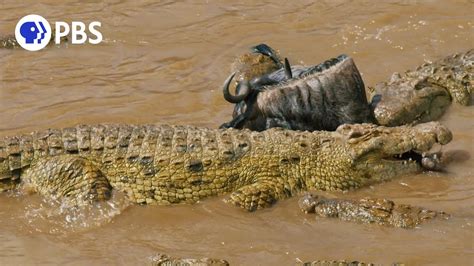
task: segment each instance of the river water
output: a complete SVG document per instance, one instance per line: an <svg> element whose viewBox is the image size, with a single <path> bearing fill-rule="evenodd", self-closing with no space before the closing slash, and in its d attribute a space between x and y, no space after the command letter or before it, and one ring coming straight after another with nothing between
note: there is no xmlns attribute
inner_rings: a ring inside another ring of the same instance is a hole
<svg viewBox="0 0 474 266"><path fill-rule="evenodd" d="M104 41L101 45L62 45L34 53L21 50L0 50L0 136L53 127L63 127L81 123L116 122L139 123L157 122L215 127L230 119L232 108L222 97L221 85L229 73L232 60L251 46L264 42L278 49L294 63L315 64L344 52L353 57L368 87L387 79L394 70L400 72L452 53L474 48L474 3L470 1L401 0L383 1L244 1L238 4L233 1L42 1L19 1L1 0L0 5L0 34L12 34L18 18L31 13L39 14L51 21L101 21ZM296 198L282 201L269 209L252 213L246 213L225 203L225 197L210 199L191 206L126 206L117 194L115 206L105 205L92 210L66 210L46 204L39 196L0 195L0 265L60 264L77 265L121 264L125 265L146 264L154 254L165 253L175 256L194 257L210 256L227 259L232 265L291 265L299 261L322 259L346 259L379 263L404 262L408 265L474 265L474 157L472 153L474 132L473 107L453 106L441 120L454 132L454 140L442 150L463 154L442 173L426 173L405 177L350 193L326 193L332 196L355 198L366 196L383 197L450 213L453 217L446 221L434 221L412 230L355 224L309 216L298 211Z"/></svg>

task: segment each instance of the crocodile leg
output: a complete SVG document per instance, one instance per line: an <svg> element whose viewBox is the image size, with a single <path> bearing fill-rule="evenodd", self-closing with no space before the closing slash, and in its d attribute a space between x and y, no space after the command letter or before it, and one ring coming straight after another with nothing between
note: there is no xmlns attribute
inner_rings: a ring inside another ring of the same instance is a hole
<svg viewBox="0 0 474 266"><path fill-rule="evenodd" d="M245 209L248 211L255 211L255 210L269 207L279 199L289 197L286 192L282 184L273 181L267 180L261 180L249 185L244 186L233 192L230 196L230 201L235 205ZM285 193L285 195L280 195L279 192Z"/></svg>
<svg viewBox="0 0 474 266"><path fill-rule="evenodd" d="M43 196L53 195L54 198L65 198L67 202L73 205L80 205L87 202L105 200L109 199L111 195L111 187L106 178L98 167L94 163L87 159L76 155L61 155L53 157L47 157L39 160L29 168L27 169L22 177L26 186L30 187Z"/></svg>

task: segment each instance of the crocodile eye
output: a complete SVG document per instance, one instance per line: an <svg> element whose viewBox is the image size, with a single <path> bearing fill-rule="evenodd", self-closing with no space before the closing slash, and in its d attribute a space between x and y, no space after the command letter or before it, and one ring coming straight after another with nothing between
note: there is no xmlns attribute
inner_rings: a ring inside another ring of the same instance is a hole
<svg viewBox="0 0 474 266"><path fill-rule="evenodd" d="M421 79L416 82L416 84L414 84L414 89L416 90L420 90L426 87L429 87L430 85L429 80L428 82L428 77L425 77Z"/></svg>
<svg viewBox="0 0 474 266"><path fill-rule="evenodd" d="M303 148L309 147L307 146L309 145L305 142L299 142L298 145Z"/></svg>
<svg viewBox="0 0 474 266"><path fill-rule="evenodd" d="M350 139L354 138L358 138L362 136L363 134L359 131L355 131L353 130L349 132L348 137Z"/></svg>

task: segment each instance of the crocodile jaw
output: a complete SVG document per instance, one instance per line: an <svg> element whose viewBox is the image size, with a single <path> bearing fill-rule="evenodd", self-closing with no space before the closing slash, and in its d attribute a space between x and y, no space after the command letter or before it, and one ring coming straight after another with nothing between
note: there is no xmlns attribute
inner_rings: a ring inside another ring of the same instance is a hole
<svg viewBox="0 0 474 266"><path fill-rule="evenodd" d="M361 173L361 177L366 177L368 178L367 182L377 182L391 180L391 179L405 175L419 173L422 169L420 161L415 160L411 159L406 159L398 158L398 155L391 158L381 157L370 155L360 160L356 165L357 172ZM360 179L364 181L364 178Z"/></svg>
<svg viewBox="0 0 474 266"><path fill-rule="evenodd" d="M336 131L344 136L343 137L347 143L355 172L359 173L363 180L377 181L386 180L402 175L419 172L422 168L421 163L423 153L429 152L432 147L437 144L443 145L449 143L452 138L452 133L444 126L437 122L431 122L413 126L415 127L404 126L393 128L387 127L383 127L367 124L342 125Z"/></svg>

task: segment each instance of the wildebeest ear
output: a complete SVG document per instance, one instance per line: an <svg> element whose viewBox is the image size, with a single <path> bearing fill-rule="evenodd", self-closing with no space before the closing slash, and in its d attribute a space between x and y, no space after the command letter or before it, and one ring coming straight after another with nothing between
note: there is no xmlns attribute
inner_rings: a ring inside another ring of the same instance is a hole
<svg viewBox="0 0 474 266"><path fill-rule="evenodd" d="M293 76L292 77L292 72L290 64L287 58L284 59L285 64L284 66L285 70L285 74L287 79L291 79Z"/></svg>

